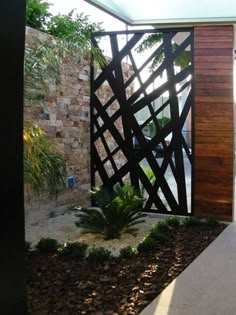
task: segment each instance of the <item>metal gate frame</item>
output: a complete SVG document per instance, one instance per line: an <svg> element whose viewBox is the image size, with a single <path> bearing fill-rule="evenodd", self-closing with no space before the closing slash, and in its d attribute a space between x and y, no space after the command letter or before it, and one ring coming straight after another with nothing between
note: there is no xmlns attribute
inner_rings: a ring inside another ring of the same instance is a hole
<svg viewBox="0 0 236 315"><path fill-rule="evenodd" d="M111 191L117 183L123 184L122 178L129 173L131 184L139 189L140 181L148 193L148 199L143 210L149 212L188 215L193 214L193 156L190 152L182 134L183 126L191 107L192 129L192 152L194 152L194 105L193 70L193 28L182 28L178 29L145 30L112 32L97 32L92 35L92 44L98 47L96 39L102 36L109 36L112 50L113 57L106 66L101 66L102 73L94 80L94 70L93 59L91 63L91 168L91 186L95 188L95 173L98 172L104 187ZM170 95L168 103L170 107L171 121L163 129L159 128L157 134L147 143L141 129L133 114L146 105L149 109L152 115L146 122L153 120L158 129L157 115L167 104L163 103L163 107L154 112L150 103L159 96L168 89ZM163 33L163 42L143 64L138 70L135 64L131 50L144 35L150 33ZM158 55L163 50L165 57L163 62L150 76L146 82L142 83L140 76L140 72L148 63L153 55ZM192 166L191 183L191 213L188 212L185 176L182 148L184 150ZM174 73L173 61L189 44L191 53L191 63L183 70L177 74ZM182 81L192 74L191 80L183 85L182 90L189 84L191 88L181 114L179 112L177 93L175 84ZM103 106L95 93L102 84L107 79L114 94ZM146 93L146 88L163 70L167 70L168 81L149 94ZM122 72L121 61L127 55L131 58L134 74L124 83ZM176 181L178 193L178 203L173 194L164 176L167 166L170 166ZM153 186L150 182L139 163L145 157L157 178ZM163 163L160 167L153 156L153 148L161 142L165 150ZM176 50L172 51L172 39L178 32L189 32L190 34L179 46ZM126 98L125 89L136 76L139 80L140 88L128 99ZM112 156L120 149L127 159L127 163L118 170ZM103 135L106 130L110 132L118 145L117 149L111 153ZM112 117L107 114L106 110L115 98L121 106ZM107 154L106 158L102 160L94 143L100 138ZM117 35L133 35L119 52ZM123 125L124 140L113 123L117 117L121 117ZM133 138L135 134L143 150L137 154L134 149ZM110 177L103 165L108 161L110 161L115 173ZM157 192L160 188L169 204L169 210L165 207ZM170 143L167 147L164 139L170 132L174 133ZM98 117L105 123L100 127L97 122ZM138 100L140 94L144 95L142 99ZM151 208L154 203L157 209ZM175 166L172 159L174 153Z"/></svg>

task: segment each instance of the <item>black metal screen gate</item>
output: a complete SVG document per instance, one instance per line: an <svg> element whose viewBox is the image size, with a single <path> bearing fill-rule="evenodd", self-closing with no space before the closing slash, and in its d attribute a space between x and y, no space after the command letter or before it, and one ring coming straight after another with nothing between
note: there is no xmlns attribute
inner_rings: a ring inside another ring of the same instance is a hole
<svg viewBox="0 0 236 315"><path fill-rule="evenodd" d="M99 47L105 42L111 46L104 54L106 58L106 64L99 67L93 63L91 69L91 186L102 185L111 191L116 184L122 184L127 181L136 187L145 191L146 201L144 211L151 211L187 215L191 213L192 175L192 122L193 90L192 86L193 74L193 62L192 58L193 44L193 33L192 29L131 31L123 32L95 33L92 40L93 44Z"/></svg>

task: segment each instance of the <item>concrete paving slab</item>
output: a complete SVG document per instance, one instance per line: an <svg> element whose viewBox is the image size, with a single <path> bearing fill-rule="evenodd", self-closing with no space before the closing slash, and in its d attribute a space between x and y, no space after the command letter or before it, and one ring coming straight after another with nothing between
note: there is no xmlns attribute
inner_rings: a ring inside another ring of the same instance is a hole
<svg viewBox="0 0 236 315"><path fill-rule="evenodd" d="M236 223L231 223L192 263L150 304L139 314L141 315L236 315Z"/></svg>

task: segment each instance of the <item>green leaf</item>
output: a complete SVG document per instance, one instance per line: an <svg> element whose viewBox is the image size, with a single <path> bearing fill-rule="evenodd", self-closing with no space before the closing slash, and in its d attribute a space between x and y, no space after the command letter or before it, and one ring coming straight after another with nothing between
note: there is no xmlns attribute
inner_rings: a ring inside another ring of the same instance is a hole
<svg viewBox="0 0 236 315"><path fill-rule="evenodd" d="M134 226L143 222L143 218L147 215L140 212L144 199L129 183L122 186L116 186L113 193L109 193L105 188L99 188L97 187L92 190L92 197L97 201L99 208L86 208L80 209L77 217L79 217L79 221L75 222L76 226L82 228L84 233L100 233L107 239L120 238L122 233L128 233L136 236L137 229Z"/></svg>
<svg viewBox="0 0 236 315"><path fill-rule="evenodd" d="M24 178L27 185L33 190L38 193L43 192L48 192L49 195L56 195L64 189L65 185L66 167L65 160L62 154L60 154L52 143L46 136L42 129L35 123L30 122L26 120L24 127L24 132L23 136L24 144Z"/></svg>

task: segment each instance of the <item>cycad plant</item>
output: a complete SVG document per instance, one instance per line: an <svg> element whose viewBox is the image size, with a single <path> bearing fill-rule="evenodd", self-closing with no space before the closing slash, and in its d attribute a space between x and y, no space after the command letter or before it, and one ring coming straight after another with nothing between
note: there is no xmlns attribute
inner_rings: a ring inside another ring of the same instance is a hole
<svg viewBox="0 0 236 315"><path fill-rule="evenodd" d="M26 121L24 127L23 140L24 138L24 176L25 182L29 188L38 193L47 191L51 195L57 195L64 188L65 184L66 167L65 162L63 155L59 153L51 142L46 136L45 132L35 123L30 122Z"/></svg>
<svg viewBox="0 0 236 315"><path fill-rule="evenodd" d="M130 184L125 184L122 186L116 186L113 193L110 193L103 188L95 188L92 192L92 198L96 201L99 208L81 208L78 215L79 221L75 222L76 226L82 229L82 233L95 233L102 234L106 240L113 239L119 239L123 233L128 233L135 236L138 230L135 226L140 223L144 222L143 218L147 215L141 212L144 199Z"/></svg>

